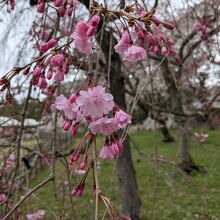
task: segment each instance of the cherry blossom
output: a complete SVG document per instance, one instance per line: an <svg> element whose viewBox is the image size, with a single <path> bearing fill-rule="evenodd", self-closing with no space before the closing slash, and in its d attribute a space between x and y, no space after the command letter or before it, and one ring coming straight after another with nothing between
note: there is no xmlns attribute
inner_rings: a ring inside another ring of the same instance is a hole
<svg viewBox="0 0 220 220"><path fill-rule="evenodd" d="M122 34L122 36L117 45L113 48L116 50L114 51L118 53L123 57L126 53L128 49L132 43L131 39L129 35L128 31L124 31Z"/></svg>
<svg viewBox="0 0 220 220"><path fill-rule="evenodd" d="M76 102L80 107L83 115L86 116L91 116L92 118L101 117L104 115L102 114L106 114L113 109L114 106L113 97L111 94L105 92L105 88L101 86L95 86L97 87L90 88L86 91L80 91L79 96L76 101Z"/></svg>
<svg viewBox="0 0 220 220"><path fill-rule="evenodd" d="M61 95L56 97L55 106L56 109L61 110L64 112L65 117L66 117L70 120L74 120L78 121L80 116L78 111L78 107L75 103L71 103L65 96Z"/></svg>
<svg viewBox="0 0 220 220"><path fill-rule="evenodd" d="M90 123L89 128L93 134L102 133L104 135L109 135L116 131L118 127L118 125L117 120L113 118L108 118L104 117L102 118L101 118L97 120Z"/></svg>
<svg viewBox="0 0 220 220"><path fill-rule="evenodd" d="M119 128L123 128L127 126L129 124L131 124L131 116L129 115L125 112L119 109L118 112L117 110L114 118L117 120L118 126Z"/></svg>
<svg viewBox="0 0 220 220"><path fill-rule="evenodd" d="M132 45L132 46L128 48L127 52L123 59L124 61L128 61L134 63L140 60L141 60L145 59L147 55L146 52L146 51L143 47Z"/></svg>
<svg viewBox="0 0 220 220"><path fill-rule="evenodd" d="M122 150L123 146L121 142L122 141L117 140L113 140L115 141L109 143L107 139L105 146L104 144L104 146L101 150L99 154L100 157L105 159L107 158L111 159L115 156Z"/></svg>
<svg viewBox="0 0 220 220"><path fill-rule="evenodd" d="M76 25L73 33L74 43L76 47L79 51L88 55L92 53L92 37L95 33L97 27L99 23L100 19L98 15L94 15L91 19L91 21L88 21L80 20Z"/></svg>

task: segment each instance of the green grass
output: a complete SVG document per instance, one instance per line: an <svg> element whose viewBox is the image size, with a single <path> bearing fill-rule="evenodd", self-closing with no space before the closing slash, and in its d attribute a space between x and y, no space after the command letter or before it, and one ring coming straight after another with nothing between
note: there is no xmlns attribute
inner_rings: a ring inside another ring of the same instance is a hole
<svg viewBox="0 0 220 220"><path fill-rule="evenodd" d="M142 201L141 219L145 220L149 219L153 220L192 220L196 219L203 220L215 220L220 219L220 138L219 131L209 131L209 137L206 142L201 145L195 143L194 139L191 140L191 151L194 161L205 168L206 173L188 176L182 173L178 172L172 164L176 164L179 162L178 153L178 142L170 143L166 144L161 142L162 138L159 132L143 131L131 134L134 141L131 145L133 157L139 189ZM34 212L40 209L46 210L46 219L55 219L53 213L59 216L63 214L63 218L59 217L57 219L72 219L72 211L76 214L79 220L90 220L94 219L94 199L92 193L92 172L87 180L85 194L82 198L74 197L73 200L74 212L71 207L68 195L68 187L60 187L61 180L67 180L67 175L65 167L59 158L56 163L56 187L58 194L57 200L54 196L52 182L40 189L22 205L22 209L23 213ZM113 171L114 161L104 160L100 160L100 184L103 193L107 195L111 194L111 200L120 210L120 195L116 176L112 189L111 187L112 169ZM48 168L43 168L35 175L27 186L31 188L44 179L49 173ZM76 174L71 181L71 188L78 182L82 176ZM153 159L156 154L163 156L167 162L156 162ZM100 208L100 215L101 217L105 209L101 203ZM100 139L97 145L101 145ZM174 130L172 135L176 136ZM175 137L176 141L179 138Z"/></svg>

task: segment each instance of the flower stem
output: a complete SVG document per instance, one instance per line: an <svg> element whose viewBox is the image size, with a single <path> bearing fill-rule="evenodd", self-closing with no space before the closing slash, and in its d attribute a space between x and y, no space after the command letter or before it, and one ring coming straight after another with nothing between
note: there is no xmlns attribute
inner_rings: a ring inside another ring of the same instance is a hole
<svg viewBox="0 0 220 220"><path fill-rule="evenodd" d="M96 145L96 135L94 138L93 158L94 164L93 170L94 169L95 185L95 197L96 195L95 200L95 220L98 220L98 213L99 197L100 189L99 185L98 170L97 152Z"/></svg>

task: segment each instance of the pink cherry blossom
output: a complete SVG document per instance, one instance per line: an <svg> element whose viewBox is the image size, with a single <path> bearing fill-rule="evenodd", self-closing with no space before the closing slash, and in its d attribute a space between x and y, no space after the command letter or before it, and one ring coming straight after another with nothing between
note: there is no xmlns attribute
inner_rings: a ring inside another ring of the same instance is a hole
<svg viewBox="0 0 220 220"><path fill-rule="evenodd" d="M92 20L88 21L80 20L76 25L73 33L74 41L76 47L79 51L88 55L92 53L92 37L95 33L97 27L100 21L100 17L98 15L94 15L91 19Z"/></svg>
<svg viewBox="0 0 220 220"><path fill-rule="evenodd" d="M117 111L114 118L116 119L118 123L118 127L120 128L124 128L125 127L129 124L131 124L131 116L129 115L125 112L121 110L120 110L118 111Z"/></svg>
<svg viewBox="0 0 220 220"><path fill-rule="evenodd" d="M109 145L105 145L101 150L99 154L100 157L106 159L107 158L112 159L114 156L110 146Z"/></svg>
<svg viewBox="0 0 220 220"><path fill-rule="evenodd" d="M111 159L118 154L122 150L123 146L121 142L122 141L116 140L114 140L114 141L110 143L106 143L102 149L101 150L99 154L100 157L105 159L107 158Z"/></svg>
<svg viewBox="0 0 220 220"><path fill-rule="evenodd" d="M28 220L42 220L43 219L45 215L45 211L43 210L39 210L35 213L27 214L26 216Z"/></svg>
<svg viewBox="0 0 220 220"><path fill-rule="evenodd" d="M54 74L54 79L59 82L59 81L63 81L64 79L64 74L58 67L54 67L56 68L53 68Z"/></svg>
<svg viewBox="0 0 220 220"><path fill-rule="evenodd" d="M128 61L133 63L138 61L141 60L145 59L147 55L146 52L146 50L142 47L133 45L130 47L129 48L126 55L123 59L124 61Z"/></svg>
<svg viewBox="0 0 220 220"><path fill-rule="evenodd" d="M124 56L130 46L132 42L130 37L128 31L126 31L122 33L122 36L117 45L114 47L115 51L116 52L120 54L122 56Z"/></svg>
<svg viewBox="0 0 220 220"><path fill-rule="evenodd" d="M70 102L67 98L62 95L58 96L57 95L55 102L55 108L59 110L62 110L63 111L65 116L70 120L74 120L78 121L80 118L80 116L78 110L78 106L76 104L72 103L70 103Z"/></svg>
<svg viewBox="0 0 220 220"><path fill-rule="evenodd" d="M106 114L113 109L114 106L113 97L111 94L107 93L105 93L105 88L101 86L95 86L97 87L90 88L86 91L80 91L80 96L76 99L76 103L79 105L83 115L86 116L91 116L92 118L101 117L104 115L102 114Z"/></svg>
<svg viewBox="0 0 220 220"><path fill-rule="evenodd" d="M77 24L74 30L73 35L74 39L74 43L77 49L81 52L89 55L90 54L92 53L92 44L91 37L89 36L87 36L87 32L90 26L88 22L81 20L77 23Z"/></svg>
<svg viewBox="0 0 220 220"><path fill-rule="evenodd" d="M92 133L94 134L101 133L104 135L109 135L116 131L118 126L117 120L113 118L108 118L104 117L92 122L89 124L89 128L90 128Z"/></svg>

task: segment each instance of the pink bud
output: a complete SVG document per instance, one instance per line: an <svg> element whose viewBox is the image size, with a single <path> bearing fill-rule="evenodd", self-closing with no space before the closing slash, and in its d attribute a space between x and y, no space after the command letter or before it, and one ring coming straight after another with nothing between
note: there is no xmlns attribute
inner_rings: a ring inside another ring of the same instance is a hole
<svg viewBox="0 0 220 220"><path fill-rule="evenodd" d="M39 47L40 52L45 53L49 48L47 43L42 43Z"/></svg>
<svg viewBox="0 0 220 220"><path fill-rule="evenodd" d="M42 69L41 67L37 66L36 66L33 71L33 75L36 77L40 76Z"/></svg>
<svg viewBox="0 0 220 220"><path fill-rule="evenodd" d="M52 78L53 74L53 72L49 70L47 73L47 79L50 80Z"/></svg>
<svg viewBox="0 0 220 220"><path fill-rule="evenodd" d="M69 65L65 62L64 61L62 68L62 72L63 70L64 74L68 74L69 70Z"/></svg>
<svg viewBox="0 0 220 220"><path fill-rule="evenodd" d="M140 40L144 39L144 35L143 31L137 31L136 33L139 39L142 39Z"/></svg>
<svg viewBox="0 0 220 220"><path fill-rule="evenodd" d="M75 102L77 98L76 94L74 92L70 97L69 99L70 103L75 103Z"/></svg>
<svg viewBox="0 0 220 220"><path fill-rule="evenodd" d="M56 55L53 57L52 57L50 61L52 65L57 66L61 66L63 63L65 59L63 55L62 54L58 54Z"/></svg>
<svg viewBox="0 0 220 220"><path fill-rule="evenodd" d="M146 39L149 44L154 44L155 40L153 35L149 32L148 32L146 36Z"/></svg>
<svg viewBox="0 0 220 220"><path fill-rule="evenodd" d="M11 0L9 1L11 10L14 10L15 2L14 0Z"/></svg>
<svg viewBox="0 0 220 220"><path fill-rule="evenodd" d="M47 43L49 48L51 48L55 46L57 44L58 40L55 38L50 39Z"/></svg>
<svg viewBox="0 0 220 220"><path fill-rule="evenodd" d="M30 70L30 67L26 68L23 72L23 75L28 75Z"/></svg>
<svg viewBox="0 0 220 220"><path fill-rule="evenodd" d="M63 126L64 131L68 131L71 126L72 123L69 121L65 120Z"/></svg>
<svg viewBox="0 0 220 220"><path fill-rule="evenodd" d="M166 47L162 47L161 52L161 54L166 55L169 53L168 49Z"/></svg>
<svg viewBox="0 0 220 220"><path fill-rule="evenodd" d="M63 0L55 0L54 3L54 4L56 7L60 7L62 4Z"/></svg>
<svg viewBox="0 0 220 220"><path fill-rule="evenodd" d="M71 196L82 196L84 191L85 183L83 183L85 182L81 183L75 187L73 189L71 192Z"/></svg>
<svg viewBox="0 0 220 220"><path fill-rule="evenodd" d="M70 164L73 164L78 161L79 157L80 157L80 153L78 149L74 151L71 156L70 160Z"/></svg>
<svg viewBox="0 0 220 220"><path fill-rule="evenodd" d="M71 133L72 136L75 136L77 134L78 128L74 126L73 126L70 133Z"/></svg>
<svg viewBox="0 0 220 220"><path fill-rule="evenodd" d="M160 49L156 46L152 46L151 48L150 46L150 51L153 53L157 53L159 50Z"/></svg>
<svg viewBox="0 0 220 220"><path fill-rule="evenodd" d="M174 45L174 40L170 38L169 38L167 42L170 46Z"/></svg>
<svg viewBox="0 0 220 220"><path fill-rule="evenodd" d="M96 27L99 23L100 21L100 17L98 15L94 15L91 19L91 25Z"/></svg>
<svg viewBox="0 0 220 220"><path fill-rule="evenodd" d="M70 6L67 11L68 16L71 17L73 12L73 8L74 7Z"/></svg>
<svg viewBox="0 0 220 220"><path fill-rule="evenodd" d="M96 28L97 27L91 26L90 26L86 33L87 36L89 37L94 35Z"/></svg>
<svg viewBox="0 0 220 220"><path fill-rule="evenodd" d="M47 3L43 2L39 4L38 3L37 9L38 13L44 13L46 4Z"/></svg>
<svg viewBox="0 0 220 220"><path fill-rule="evenodd" d="M40 89L45 89L47 86L47 82L44 76L42 77L40 77L38 83L38 87L42 88Z"/></svg>
<svg viewBox="0 0 220 220"><path fill-rule="evenodd" d="M34 86L38 84L38 77L36 77L34 76L31 81L32 85L34 85Z"/></svg>
<svg viewBox="0 0 220 220"><path fill-rule="evenodd" d="M66 8L64 6L60 6L59 9L59 13L60 17L64 17L64 16L66 12Z"/></svg>
<svg viewBox="0 0 220 220"><path fill-rule="evenodd" d="M85 169L83 168L85 168L87 164L87 160L88 156L86 155L85 155L81 164L80 165L80 169L83 170Z"/></svg>

